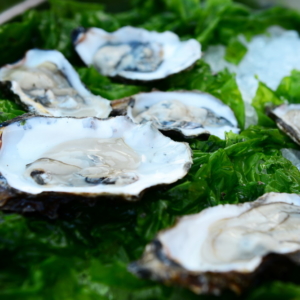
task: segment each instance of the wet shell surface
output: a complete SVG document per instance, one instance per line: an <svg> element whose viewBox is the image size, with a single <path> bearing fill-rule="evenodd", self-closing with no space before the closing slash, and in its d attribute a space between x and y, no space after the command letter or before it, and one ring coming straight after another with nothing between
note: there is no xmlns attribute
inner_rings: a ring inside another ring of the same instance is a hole
<svg viewBox="0 0 300 300"><path fill-rule="evenodd" d="M203 134L212 134L224 139L225 133L231 131L235 133L239 132L237 121L235 115L229 107L213 96L209 94L196 91L182 91L166 92L154 91L149 93L142 93L123 99L112 101L113 112L122 114L125 113L136 123L141 124L150 121L160 130L165 131L175 131L179 132L186 137L194 137Z"/></svg>
<svg viewBox="0 0 300 300"><path fill-rule="evenodd" d="M114 32L109 33L99 28L91 28L86 30L82 28L75 30L73 34L73 42L77 52L86 65L93 65L101 74L112 77L117 76L131 80L144 81L150 81L165 78L170 75L180 72L188 68L196 62L201 56L201 45L194 38L186 41L181 41L177 35L169 31L160 33L143 29L126 26Z"/></svg>
<svg viewBox="0 0 300 300"><path fill-rule="evenodd" d="M278 127L281 130L285 133L293 140L298 144L300 145L300 104L284 104L277 107L269 112L270 117L271 117L275 120Z"/></svg>
<svg viewBox="0 0 300 300"><path fill-rule="evenodd" d="M104 118L108 116L111 110L110 101L98 96L93 95L90 91L88 91L80 80L79 76L75 70L62 54L55 50L41 50L35 49L27 52L24 58L15 64L7 65L0 69L0 86L10 93L14 95L15 100L24 107L29 112L41 115L56 116L56 117L65 116L88 117L92 116Z"/></svg>
<svg viewBox="0 0 300 300"><path fill-rule="evenodd" d="M155 240L147 246L142 258L129 266L129 270L139 276L161 281L167 283L183 285L196 293L209 293L218 294L224 289L230 289L237 293L239 293L249 286L258 274L262 272L265 266L275 266L278 270L281 266L269 262L275 257L287 263L293 261L299 264L300 236L300 196L295 194L275 193L270 193L264 195L254 202L234 205L220 205L206 209L198 214L182 217L175 226L169 229L159 232Z"/></svg>
<svg viewBox="0 0 300 300"><path fill-rule="evenodd" d="M0 172L2 180L0 186L0 193L1 199L8 199L21 194L23 198L30 198L62 194L66 197L74 195L87 197L114 196L122 197L127 200L136 200L144 190L150 187L162 184L170 184L185 176L192 163L191 152L188 144L175 142L161 134L158 130L149 124L137 125L133 123L126 117L118 117L102 120L95 118L60 118L36 116L15 121L1 128Z"/></svg>

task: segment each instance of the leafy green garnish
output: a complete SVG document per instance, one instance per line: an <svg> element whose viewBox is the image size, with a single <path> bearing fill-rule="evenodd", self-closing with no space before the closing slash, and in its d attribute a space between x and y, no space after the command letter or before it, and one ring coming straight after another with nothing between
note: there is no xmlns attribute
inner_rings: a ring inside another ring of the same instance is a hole
<svg viewBox="0 0 300 300"><path fill-rule="evenodd" d="M283 101L277 97L276 93L269 88L263 83L259 81L259 86L257 90L256 95L253 100L252 103L253 106L256 110L258 117L258 124L263 126L270 127L274 127L276 126L274 121L269 118L266 114L266 108L269 104L269 106L275 105L273 106L279 105L283 103Z"/></svg>
<svg viewBox="0 0 300 300"><path fill-rule="evenodd" d="M226 49L226 52L224 57L227 61L232 63L238 65L244 56L246 54L247 50L246 46L240 42L237 38L233 38L229 43Z"/></svg>
<svg viewBox="0 0 300 300"><path fill-rule="evenodd" d="M20 59L24 56L24 52L28 49L34 47L34 43L33 38L35 30L34 29L35 23L31 18L21 23L17 23L5 24L0 27L0 41L1 39L0 48L1 49L0 64L1 66L10 63L12 63Z"/></svg>
<svg viewBox="0 0 300 300"><path fill-rule="evenodd" d="M176 75L173 76L166 80L168 84L169 89L176 90L180 89L193 90L198 90L209 93L221 100L231 108L235 114L238 121L239 126L244 129L245 120L245 116L244 103L237 85L234 74L231 74L226 70L216 75L212 73L207 64L203 62L198 62L194 68L194 69L188 72Z"/></svg>
<svg viewBox="0 0 300 300"><path fill-rule="evenodd" d="M205 208L213 205L251 201L269 191L300 193L300 172L281 153L280 149L299 147L276 129L275 123L265 115L265 106L269 104L279 104L285 101L296 103L300 101L298 84L300 75L297 70L283 80L275 93L260 83L253 105L258 113L260 126L250 127L239 134L227 133L225 141L211 135L207 141L197 139L187 140L193 151L194 164L186 177L170 186L149 190L139 203L113 203L101 200L93 207L78 203L63 206L58 220L49 220L36 216L25 216L0 212L0 299L46 299L110 299L114 300L145 299L175 300L184 299L216 299L212 296L197 296L187 290L176 287L167 287L159 283L141 280L131 275L127 270L127 263L139 258L146 244L155 236L158 231L174 224L178 216L198 212ZM113 15L103 10L103 6L96 3L50 0L50 10L44 11L31 10L22 17L20 22L6 24L0 27L1 65L14 62L22 58L26 50L35 47L45 49L56 49L62 52L76 68L83 82L93 93L112 100L155 88L165 91L182 89L209 92L230 106L237 118L240 128L244 129L245 119L244 105L234 75L226 71L213 75L208 65L200 60L192 69L152 84L132 85L118 83L97 73L94 68L85 67L73 49L70 37L73 29L80 27L100 27L111 32L122 26L130 25L158 31L173 30L183 39L195 38L202 43L203 51L211 44L222 44L227 46L226 59L233 63L238 63L245 53L245 48L237 39L238 34L243 34L249 39L272 25L280 25L287 29L300 29L300 13L288 9L275 7L267 10L253 11L247 7L229 0L133 0L128 11ZM300 298L298 285L275 282L265 284L250 291L244 298L250 300L272 298ZM5 121L24 113L18 106L8 100L0 100L0 121ZM221 299L235 299L239 297L226 292Z"/></svg>
<svg viewBox="0 0 300 300"><path fill-rule="evenodd" d="M96 95L99 95L107 99L111 100L118 99L130 96L138 93L144 91L149 91L150 89L146 87L133 85L113 83L111 80L104 76L99 74L93 67L89 68L81 68L77 70L80 76L83 83L87 86L89 90Z"/></svg>
<svg viewBox="0 0 300 300"><path fill-rule="evenodd" d="M0 122L3 122L9 120L25 113L18 105L8 100L0 100Z"/></svg>
<svg viewBox="0 0 300 300"><path fill-rule="evenodd" d="M279 86L276 91L276 95L281 99L289 102L290 103L300 103L300 90L299 86L300 78L300 71L296 70L292 71L291 75L284 78L281 82Z"/></svg>
<svg viewBox="0 0 300 300"><path fill-rule="evenodd" d="M248 129L239 134L228 133L225 141L212 136L206 141L190 141L194 151L194 164L190 173L178 184L174 184L173 187L147 192L143 200L137 203L112 203L100 201L95 207L90 208L84 205L78 207L69 205L67 216L80 211L81 215L77 218L67 217L50 222L36 217L27 218L16 214L6 215L0 212L0 255L5 258L0 263L1 297L9 296L15 299L21 296L27 299L54 299L49 296L55 294L57 298L72 299L130 299L196 299L195 295L185 290L172 287L165 287L157 283L139 280L126 271L126 267L129 262L139 258L145 245L154 237L158 230L174 224L177 216L198 212L208 206L227 203L236 203L253 200L266 192L272 191L300 193L300 173L289 161L283 158L279 149L283 147L290 147L294 145L290 140L276 129L267 130L257 126ZM234 295L230 294L227 298L232 299Z"/></svg>

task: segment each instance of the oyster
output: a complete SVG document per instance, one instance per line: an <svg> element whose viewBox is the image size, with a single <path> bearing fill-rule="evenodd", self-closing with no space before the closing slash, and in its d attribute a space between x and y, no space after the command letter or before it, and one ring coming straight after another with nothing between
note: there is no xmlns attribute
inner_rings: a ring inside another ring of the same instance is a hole
<svg viewBox="0 0 300 300"><path fill-rule="evenodd" d="M179 39L177 35L169 31L160 33L143 29L126 26L112 33L108 33L102 29L96 28L91 28L86 30L82 28L75 30L73 34L73 42L77 52L86 65L94 65L99 72L107 76L118 76L132 80L148 81L162 79L172 74L180 72L194 64L201 56L201 45L196 40L192 39L182 42Z"/></svg>
<svg viewBox="0 0 300 300"><path fill-rule="evenodd" d="M16 96L15 100L29 111L36 114L52 116L72 116L81 117L92 116L104 118L108 116L111 110L110 101L94 95L85 88L78 75L74 69L61 53L55 50L39 50L35 49L27 52L25 57L20 61L14 64L5 66L0 69L0 83L2 87L8 87L8 90Z"/></svg>
<svg viewBox="0 0 300 300"><path fill-rule="evenodd" d="M60 118L36 116L14 121L1 129L0 172L3 180L0 186L0 198L6 201L6 207L10 208L10 199L18 198L27 199L44 198L61 195L65 198L72 196L83 196L89 198L93 198L101 196L118 196L128 200L136 200L145 189L156 185L172 183L185 176L192 163L191 152L188 144L175 142L164 136L149 124L137 125L133 123L126 117L118 117L102 120L94 118Z"/></svg>
<svg viewBox="0 0 300 300"><path fill-rule="evenodd" d="M129 270L139 276L170 283L175 283L187 287L196 293L209 293L218 294L224 289L230 289L237 293L248 287L258 274L267 266L272 267L273 264L269 264L271 259L281 259L286 263L293 261L299 264L300 238L300 196L295 194L275 193L270 193L264 195L254 202L234 205L220 205L206 209L198 214L182 217L174 227L160 232L154 241L147 246L142 258L129 266ZM280 268L279 264L275 267Z"/></svg>
<svg viewBox="0 0 300 300"><path fill-rule="evenodd" d="M300 145L300 104L286 104L279 106L274 109L269 111L269 115L276 121L278 128L284 132L293 140L298 144Z"/></svg>
<svg viewBox="0 0 300 300"><path fill-rule="evenodd" d="M224 139L225 137L225 132L231 131L238 133L237 121L232 110L218 99L209 94L196 91L186 91L166 92L155 91L148 93L142 93L123 99L112 101L113 113L118 114L126 113L136 123L144 123L151 120L157 128L163 131L177 131L187 137L192 137L204 134L212 134Z"/></svg>

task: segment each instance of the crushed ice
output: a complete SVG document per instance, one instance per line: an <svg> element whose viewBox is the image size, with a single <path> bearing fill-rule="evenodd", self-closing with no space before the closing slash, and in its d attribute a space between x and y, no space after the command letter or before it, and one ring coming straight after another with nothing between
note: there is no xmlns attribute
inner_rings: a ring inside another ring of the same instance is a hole
<svg viewBox="0 0 300 300"><path fill-rule="evenodd" d="M295 69L300 70L300 39L298 33L293 30L285 30L277 26L272 26L267 31L267 35L257 35L248 43L244 36L239 36L239 40L247 47L248 51L238 65L227 62L224 58L226 47L221 45L209 47L204 55L204 59L210 66L213 72L218 72L226 68L231 72L236 73L236 77L237 83L245 103L246 121L246 127L257 122L257 117L254 108L251 106L252 100L255 97L258 86L258 79L266 84L271 90L276 90L283 78L290 75L291 71Z"/></svg>

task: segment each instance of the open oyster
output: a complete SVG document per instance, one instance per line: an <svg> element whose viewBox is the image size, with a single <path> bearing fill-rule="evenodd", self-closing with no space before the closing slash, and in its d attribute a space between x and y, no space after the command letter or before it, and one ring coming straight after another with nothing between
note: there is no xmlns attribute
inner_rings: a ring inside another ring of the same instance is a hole
<svg viewBox="0 0 300 300"><path fill-rule="evenodd" d="M113 113L118 114L126 113L136 123L144 123L151 120L157 128L163 131L177 131L187 137L192 137L204 134L212 134L224 139L225 132L232 131L238 134L237 121L232 110L218 99L209 94L196 91L186 91L166 92L155 91L148 93L142 93L123 99L112 101Z"/></svg>
<svg viewBox="0 0 300 300"><path fill-rule="evenodd" d="M129 266L129 270L139 276L170 283L179 284L189 288L196 293L208 293L219 294L222 289L230 289L237 293L248 287L257 275L265 268L275 266L278 270L281 266L269 262L276 257L278 262L282 257L285 264L292 261L299 264L300 238L300 196L295 194L268 193L253 202L234 205L220 205L206 209L200 213L181 218L175 227L159 232L154 241L147 246L141 260L133 263Z"/></svg>
<svg viewBox="0 0 300 300"><path fill-rule="evenodd" d="M72 196L82 196L90 198L102 196L118 196L128 200L136 200L145 189L160 184L170 184L185 176L192 163L191 152L188 144L175 142L163 135L150 124L137 125L133 123L126 117L118 117L102 120L94 118L59 118L38 116L14 121L1 129L0 170L2 177L0 184L0 198L6 201L7 208L11 208L9 200L18 197L24 199L46 198L54 195L57 197L62 194L64 198Z"/></svg>
<svg viewBox="0 0 300 300"><path fill-rule="evenodd" d="M300 104L285 104L275 108L274 110L269 111L269 115L276 121L278 128L284 132L292 139L298 144L300 145Z"/></svg>
<svg viewBox="0 0 300 300"><path fill-rule="evenodd" d="M42 115L57 116L68 116L85 117L92 116L104 118L108 116L111 110L110 101L94 95L85 88L75 70L60 52L53 50L39 50L35 49L27 52L25 57L17 63L5 66L0 69L0 85L7 88L13 93L17 102L30 112Z"/></svg>
<svg viewBox="0 0 300 300"><path fill-rule="evenodd" d="M192 39L182 42L179 39L177 35L169 31L160 33L143 29L126 26L112 33L108 33L102 29L96 28L91 28L86 30L82 28L75 30L73 34L73 42L77 52L86 65L94 65L99 72L107 76L118 76L132 80L148 81L162 79L172 74L177 73L189 67L197 61L201 56L201 45L196 40Z"/></svg>

